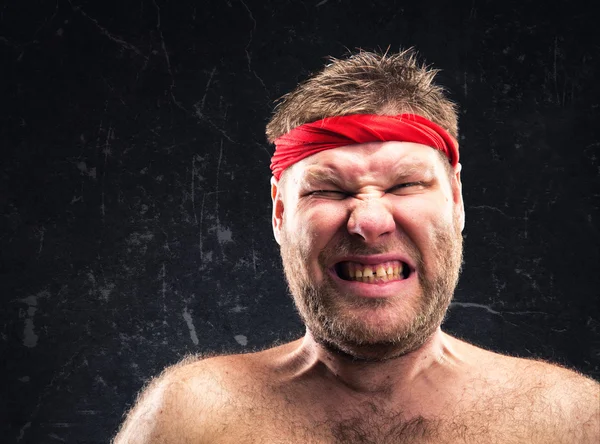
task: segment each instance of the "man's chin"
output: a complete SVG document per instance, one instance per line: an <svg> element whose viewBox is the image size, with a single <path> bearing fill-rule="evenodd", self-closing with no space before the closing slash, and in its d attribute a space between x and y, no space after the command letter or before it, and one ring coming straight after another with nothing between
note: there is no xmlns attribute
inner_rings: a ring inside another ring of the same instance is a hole
<svg viewBox="0 0 600 444"><path fill-rule="evenodd" d="M332 353L352 361L380 362L401 357L411 352L420 347L420 345L413 348L407 348L402 345L391 343L383 343L385 342L362 344L352 343L347 341L343 342L332 342L325 340L316 341L327 350Z"/></svg>
<svg viewBox="0 0 600 444"><path fill-rule="evenodd" d="M367 334L368 330L364 328L360 333L356 331L340 333L325 332L319 328L311 332L316 342L329 351L353 360L370 361L383 361L403 356L421 347L434 332L436 328L432 328L418 333L412 332L391 332L387 333L380 331Z"/></svg>

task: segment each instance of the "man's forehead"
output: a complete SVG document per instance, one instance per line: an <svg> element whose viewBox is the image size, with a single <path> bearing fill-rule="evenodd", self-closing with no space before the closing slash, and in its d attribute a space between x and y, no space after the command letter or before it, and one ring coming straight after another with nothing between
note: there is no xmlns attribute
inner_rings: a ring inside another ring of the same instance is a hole
<svg viewBox="0 0 600 444"><path fill-rule="evenodd" d="M413 148L407 152L398 152L396 146L386 146L379 156L373 156L373 149L366 149L363 145L354 149L350 147L337 148L308 157L292 167L298 180L303 181L326 181L347 176L373 173L380 174L395 174L404 176L421 172L434 172L440 161L446 161L439 156L437 151L429 147L422 146L418 149ZM383 148L375 146L374 149Z"/></svg>

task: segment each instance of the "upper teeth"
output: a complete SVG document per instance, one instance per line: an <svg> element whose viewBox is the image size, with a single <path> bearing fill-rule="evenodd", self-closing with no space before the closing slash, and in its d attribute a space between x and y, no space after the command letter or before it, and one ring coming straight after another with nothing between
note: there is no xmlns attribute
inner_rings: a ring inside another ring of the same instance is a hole
<svg viewBox="0 0 600 444"><path fill-rule="evenodd" d="M342 265L344 274L351 280L355 280L365 282L385 281L402 279L403 264L399 261L390 261L374 265L369 265L353 262L344 262Z"/></svg>

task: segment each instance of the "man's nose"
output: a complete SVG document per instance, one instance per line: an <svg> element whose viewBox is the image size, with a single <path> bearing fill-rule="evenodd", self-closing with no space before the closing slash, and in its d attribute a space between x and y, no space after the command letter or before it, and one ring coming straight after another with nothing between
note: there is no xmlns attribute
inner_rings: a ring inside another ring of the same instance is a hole
<svg viewBox="0 0 600 444"><path fill-rule="evenodd" d="M350 234L357 235L361 237L367 243L377 242L382 235L393 233L395 229L395 222L391 210L381 201L377 199L370 199L365 201L358 203L351 213L347 223L347 228Z"/></svg>

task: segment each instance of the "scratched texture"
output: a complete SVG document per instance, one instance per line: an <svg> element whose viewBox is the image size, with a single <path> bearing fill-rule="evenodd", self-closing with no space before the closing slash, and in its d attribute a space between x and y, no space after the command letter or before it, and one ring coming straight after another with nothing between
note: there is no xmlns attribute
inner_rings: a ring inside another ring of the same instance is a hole
<svg viewBox="0 0 600 444"><path fill-rule="evenodd" d="M1 338L0 441L28 443L107 443L145 381L189 353L248 351L299 336L303 330L288 296L270 227L269 166L270 149L262 133L274 100L323 64L327 55L342 56L348 49L416 46L427 61L444 70L439 76L461 108L461 138L467 220L465 267L445 329L470 341L502 352L553 360L600 379L599 312L600 78L600 50L595 14L574 2L482 1L451 2L347 1L147 1L9 1L0 6L1 149L0 172Z"/></svg>

